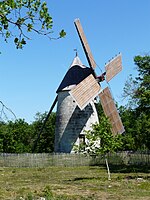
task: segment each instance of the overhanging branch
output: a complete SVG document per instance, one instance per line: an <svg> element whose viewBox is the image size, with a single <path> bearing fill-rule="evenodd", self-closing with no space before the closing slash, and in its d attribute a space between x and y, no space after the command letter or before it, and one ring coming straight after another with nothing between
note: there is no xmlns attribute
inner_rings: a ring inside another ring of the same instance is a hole
<svg viewBox="0 0 150 200"><path fill-rule="evenodd" d="M6 114L5 110L6 110L12 114L15 119L17 119L17 118L13 111L9 108L1 101L0 102L1 106L0 115L0 121L4 121L3 116L8 120L7 114Z"/></svg>

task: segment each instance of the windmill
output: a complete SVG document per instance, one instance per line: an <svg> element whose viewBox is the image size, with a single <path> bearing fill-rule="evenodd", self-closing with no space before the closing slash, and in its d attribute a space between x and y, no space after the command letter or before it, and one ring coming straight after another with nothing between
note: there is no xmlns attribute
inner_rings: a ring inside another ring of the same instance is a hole
<svg viewBox="0 0 150 200"><path fill-rule="evenodd" d="M77 54L70 67L62 81L57 90L57 95L51 108L47 116L46 120L47 120L55 105L57 103L56 121L55 140L54 151L57 153L71 153L74 143L78 144L85 141L85 130L89 130L91 127L91 125L99 121L96 109L94 102L95 97L99 97L101 104L105 114L109 118L112 128L112 134L120 134L124 132L124 128L120 117L110 91L108 87L104 89L101 88L100 82L106 79L107 83L122 70L122 58L120 54L108 62L105 66L105 72L98 76L97 76L95 71L96 65L89 46L82 27L79 19L75 19L74 23L82 45L89 65L89 67L85 67L82 63ZM37 139L39 139L40 133Z"/></svg>

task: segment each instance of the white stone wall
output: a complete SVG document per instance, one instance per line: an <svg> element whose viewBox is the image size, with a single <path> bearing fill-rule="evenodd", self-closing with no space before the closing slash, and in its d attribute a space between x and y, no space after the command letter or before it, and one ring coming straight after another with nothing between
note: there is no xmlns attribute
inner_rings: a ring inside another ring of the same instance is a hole
<svg viewBox="0 0 150 200"><path fill-rule="evenodd" d="M55 141L55 145L54 150L55 152L59 152L70 153L72 150L72 148L75 143L78 144L78 139L80 134L85 134L84 130L88 130L90 129L92 124L98 122L98 117L96 109L93 101L83 110L81 111L67 91L63 91L58 93L58 98L57 111L56 120Z"/></svg>

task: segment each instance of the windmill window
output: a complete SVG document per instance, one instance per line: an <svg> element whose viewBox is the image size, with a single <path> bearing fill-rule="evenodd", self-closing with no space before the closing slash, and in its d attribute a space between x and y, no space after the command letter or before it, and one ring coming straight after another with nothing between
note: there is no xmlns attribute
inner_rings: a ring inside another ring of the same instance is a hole
<svg viewBox="0 0 150 200"><path fill-rule="evenodd" d="M79 134L79 145L85 145L85 135L81 134L80 136Z"/></svg>

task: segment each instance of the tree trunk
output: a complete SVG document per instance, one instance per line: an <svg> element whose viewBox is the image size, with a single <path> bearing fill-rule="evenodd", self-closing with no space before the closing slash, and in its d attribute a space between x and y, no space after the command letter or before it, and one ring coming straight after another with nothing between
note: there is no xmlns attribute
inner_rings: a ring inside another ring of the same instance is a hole
<svg viewBox="0 0 150 200"><path fill-rule="evenodd" d="M109 182L111 179L110 175L110 171L107 158L105 157L106 166L107 168L108 178Z"/></svg>

